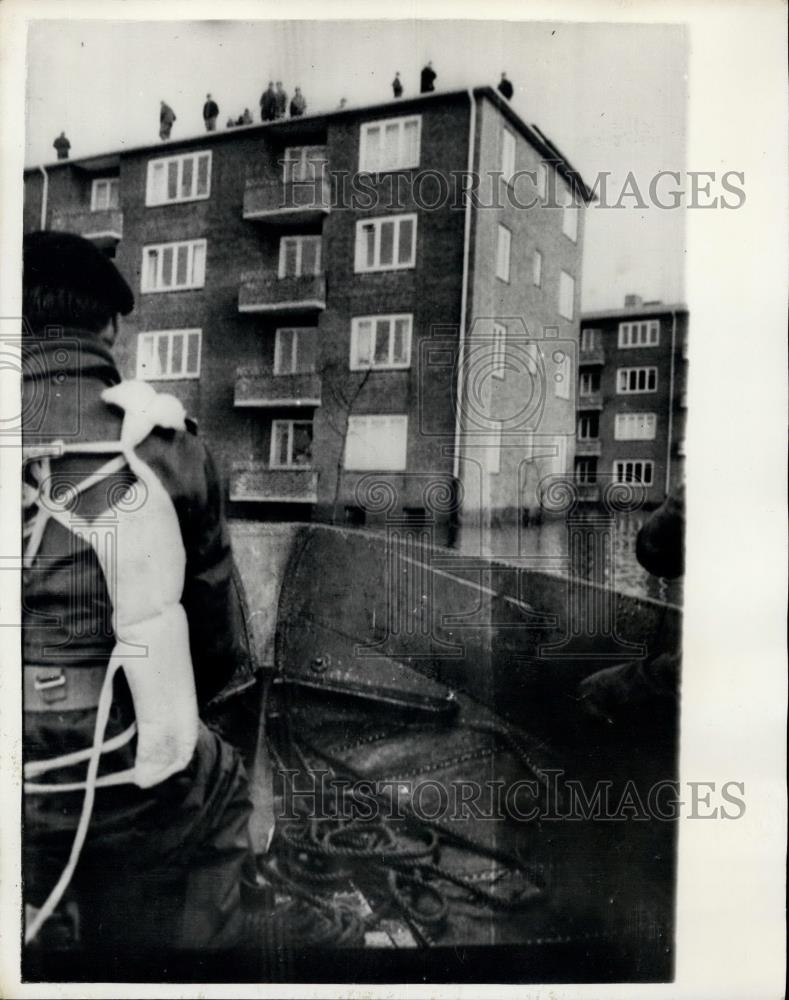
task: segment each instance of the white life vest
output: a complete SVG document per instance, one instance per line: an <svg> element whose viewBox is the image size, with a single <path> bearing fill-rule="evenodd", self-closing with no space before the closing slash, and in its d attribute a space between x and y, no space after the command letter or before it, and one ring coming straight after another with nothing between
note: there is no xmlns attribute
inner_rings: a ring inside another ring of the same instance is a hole
<svg viewBox="0 0 789 1000"><path fill-rule="evenodd" d="M36 505L25 550L25 564L32 565L48 519L53 518L92 548L102 568L113 609L113 628L115 639L99 699L93 747L69 755L24 764L25 793L38 794L85 789L85 800L69 863L54 890L25 935L29 941L55 909L73 873L86 834L96 787L129 783L148 789L188 766L196 747L199 727L198 710L186 614L180 602L184 587L186 556L174 503L154 471L134 451L156 427L185 431L185 410L174 396L158 393L146 382L124 381L103 391L102 399L124 411L120 441L81 443L59 442L31 449L29 460L40 462L37 490L26 485L26 506ZM115 497L102 517L77 517L67 509L75 490L60 503L51 494L49 458L57 455L105 453L117 456L78 484L75 491L82 492L127 466L136 478L135 486ZM132 697L136 724L105 744L104 733L111 705L113 675L122 668ZM97 778L100 754L130 741L137 734L134 767ZM33 778L82 761L89 761L84 782L43 784Z"/></svg>

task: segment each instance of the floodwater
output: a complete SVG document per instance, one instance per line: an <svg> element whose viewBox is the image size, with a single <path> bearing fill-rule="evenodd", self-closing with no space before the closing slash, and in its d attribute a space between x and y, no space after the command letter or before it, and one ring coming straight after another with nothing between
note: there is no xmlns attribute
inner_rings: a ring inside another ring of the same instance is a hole
<svg viewBox="0 0 789 1000"><path fill-rule="evenodd" d="M464 554L487 557L562 576L569 575L603 583L615 590L682 606L682 587L680 581L669 581L653 576L640 566L635 555L636 535L651 512L622 513L608 520L592 514L569 521L558 518L527 526L511 524L489 527L461 526L450 547Z"/></svg>

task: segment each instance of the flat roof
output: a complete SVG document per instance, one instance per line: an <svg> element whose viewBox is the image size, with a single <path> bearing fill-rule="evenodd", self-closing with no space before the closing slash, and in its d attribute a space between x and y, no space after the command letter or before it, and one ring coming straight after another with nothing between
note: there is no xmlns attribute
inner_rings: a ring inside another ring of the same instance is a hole
<svg viewBox="0 0 789 1000"><path fill-rule="evenodd" d="M231 140L238 135L270 130L274 136L286 136L290 132L308 133L311 128L317 130L328 120L339 119L364 113L390 111L396 108L406 110L413 109L433 100L459 98L470 91L454 89L360 105L348 104L342 108L297 117L237 126L214 132L207 132L134 146L121 146L117 149L94 154L26 166L23 173L37 172L42 165L46 170L74 166L88 172L110 169L118 165L121 156L156 151L175 151L198 142L204 144ZM544 133L535 125L528 125L499 93L491 85L472 88L473 96L487 98L546 160L556 162L557 169L568 181L578 186L585 201L591 201L594 196L579 173Z"/></svg>
<svg viewBox="0 0 789 1000"><path fill-rule="evenodd" d="M631 307L622 307L603 310L597 310L581 313L580 322L633 317L643 317L672 312L681 312L685 313L689 311L686 303L674 303L653 302Z"/></svg>

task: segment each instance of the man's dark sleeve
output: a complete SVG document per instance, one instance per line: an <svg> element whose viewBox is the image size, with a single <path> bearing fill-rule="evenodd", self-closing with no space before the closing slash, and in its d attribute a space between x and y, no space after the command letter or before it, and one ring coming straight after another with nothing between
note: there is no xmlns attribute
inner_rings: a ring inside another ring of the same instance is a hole
<svg viewBox="0 0 789 1000"><path fill-rule="evenodd" d="M221 484L214 464L207 449L203 448L203 495L190 504L182 525L187 558L183 603L189 622L191 650L198 696L201 707L230 683L242 683L254 673L254 651L248 640L243 595L238 575L234 565L228 529L224 516Z"/></svg>

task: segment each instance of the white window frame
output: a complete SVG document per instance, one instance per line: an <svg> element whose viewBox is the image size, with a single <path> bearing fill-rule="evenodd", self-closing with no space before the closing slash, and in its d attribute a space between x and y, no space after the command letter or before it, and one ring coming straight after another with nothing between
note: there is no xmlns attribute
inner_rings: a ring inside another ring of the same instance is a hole
<svg viewBox="0 0 789 1000"><path fill-rule="evenodd" d="M615 481L620 483L639 482L645 486L652 486L654 483L654 461L649 459L618 459L613 462L613 474ZM627 467L632 465L631 475L635 473L635 466L639 465L643 467L643 472L648 474L639 479L627 478Z"/></svg>
<svg viewBox="0 0 789 1000"><path fill-rule="evenodd" d="M275 338L274 366L273 370L275 375L309 374L315 371L314 358L312 368L297 368L299 353L299 341L307 335L317 338L317 327L283 327L276 329ZM283 365L284 357L283 334L294 334L291 342L287 367Z"/></svg>
<svg viewBox="0 0 789 1000"><path fill-rule="evenodd" d="M584 441L595 441L599 440L599 415L598 422L597 433L593 434L583 432L586 425L593 425L596 414L582 414L578 417L577 438Z"/></svg>
<svg viewBox="0 0 789 1000"><path fill-rule="evenodd" d="M407 466L408 414L363 414L349 417L343 464L346 471L405 471ZM370 462L351 464L349 452L354 436L368 432L364 428L373 428L375 421L386 421L400 428L401 442L401 450L396 456L384 458L385 448L381 446L376 447L374 440L368 442L368 452L372 457Z"/></svg>
<svg viewBox="0 0 789 1000"><path fill-rule="evenodd" d="M413 313L402 314L376 314L353 317L351 325L350 371L377 370L404 370L411 367L411 349L413 333ZM388 361L378 363L375 359L375 338L377 334L377 324L384 321L388 323ZM407 328L405 338L405 361L394 361L395 329L397 321L407 321ZM365 362L360 357L360 326L365 323L372 323L370 351L370 362Z"/></svg>
<svg viewBox="0 0 789 1000"><path fill-rule="evenodd" d="M638 366L634 367L621 367L616 370L616 394L621 395L629 395L651 393L657 392L658 386L658 366ZM639 372L645 372L645 388L630 388L630 383L635 379L637 386ZM649 386L650 376L653 372L655 379L651 388Z"/></svg>
<svg viewBox="0 0 789 1000"><path fill-rule="evenodd" d="M560 275L558 297L558 314L567 320L572 321L574 317L575 291L575 278L565 270L561 270ZM565 300L568 293L569 295L569 308L567 312L564 308L567 304Z"/></svg>
<svg viewBox="0 0 789 1000"><path fill-rule="evenodd" d="M495 270L497 278L507 283L510 281L512 232L509 228L499 222L497 231L496 254L496 259Z"/></svg>
<svg viewBox="0 0 789 1000"><path fill-rule="evenodd" d="M141 292L146 293L163 293L204 287L207 258L207 240L203 239L177 241L158 244L145 244L142 249ZM173 280L176 275L178 250L184 246L188 247L187 256L187 279L185 283L164 285L162 281L163 273L164 251L172 248ZM156 268L156 281L151 285L149 270L149 258L154 253L158 254ZM197 248L202 248L202 263L196 267L195 256Z"/></svg>
<svg viewBox="0 0 789 1000"><path fill-rule="evenodd" d="M586 327L581 330L579 347L581 351L589 352L601 348L601 328Z"/></svg>
<svg viewBox="0 0 789 1000"><path fill-rule="evenodd" d="M501 159L501 169L503 180L508 183L514 174L516 165L516 138L514 133L509 129L503 126L502 130Z"/></svg>
<svg viewBox="0 0 789 1000"><path fill-rule="evenodd" d="M287 257L286 248L289 243L295 243L297 248L296 258L297 274L287 276L294 277L314 276L321 273L322 263L322 237L318 235L290 235L281 237L279 245L278 278L286 278L286 262ZM315 270L306 274L303 270L303 246L308 241L313 245L317 246L317 252L315 256Z"/></svg>
<svg viewBox="0 0 789 1000"><path fill-rule="evenodd" d="M96 178L92 180L91 189L91 211L94 212L115 209L119 208L120 200L120 178L116 176L112 177ZM104 205L99 205L99 191L106 188L108 192L108 203ZM113 188L115 193L114 204L112 202L112 194Z"/></svg>
<svg viewBox="0 0 789 1000"><path fill-rule="evenodd" d="M384 271L409 269L415 267L418 217L416 213L408 213L357 220L355 243L355 273L368 273ZM384 224L394 222L394 230L392 264L380 264L381 236L381 229ZM400 262L400 237L402 226L405 221L412 221L412 236L410 258L405 262ZM370 265L365 264L366 254L365 228L373 226L374 236L374 263Z"/></svg>
<svg viewBox="0 0 789 1000"><path fill-rule="evenodd" d="M535 249L533 254L532 263L532 284L536 287L542 287L542 265L543 259L541 251L539 249Z"/></svg>
<svg viewBox="0 0 789 1000"><path fill-rule="evenodd" d="M282 177L284 183L293 182L311 182L322 176L326 168L328 160L328 155L326 146L308 145L286 147L282 163L283 169ZM316 156L315 151L319 151L322 155Z"/></svg>
<svg viewBox="0 0 789 1000"><path fill-rule="evenodd" d="M314 425L312 420L298 419L278 419L272 421L271 430L270 455L269 469L312 469L312 456L309 464L301 464L293 462L294 429L296 425L306 425L310 427L314 436ZM286 426L288 430L288 445L287 449L289 461L286 465L276 461L277 451L277 430L278 426Z"/></svg>
<svg viewBox="0 0 789 1000"><path fill-rule="evenodd" d="M506 362L506 352L507 328L505 324L498 322L493 322L493 329L492 356L492 376L498 379L504 379L506 374L505 364Z"/></svg>
<svg viewBox="0 0 789 1000"><path fill-rule="evenodd" d="M615 414L614 435L614 440L654 440L656 436L657 424L657 412L627 412Z"/></svg>
<svg viewBox="0 0 789 1000"><path fill-rule="evenodd" d="M421 152L421 114L399 117L391 117L362 123L360 127L359 162L359 172L368 173L374 175L396 170L417 168L420 164ZM369 135L373 129L380 129L380 143L383 144L384 129L394 124L398 126L397 156L394 164L380 165L380 157L384 151L381 144L378 150L378 162L371 165L372 153ZM406 124L416 122L416 134L415 157L406 156L408 148L405 142L405 134Z"/></svg>
<svg viewBox="0 0 789 1000"><path fill-rule="evenodd" d="M161 157L148 161L146 181L146 207L154 207L160 205L170 204L209 199L211 190L212 168L212 151L203 150L169 157ZM205 157L208 161L206 191L202 193L197 193L198 171L198 159ZM188 160L192 160L192 190L188 195L182 195L181 189L184 167L184 163ZM177 163L177 172L176 195L173 199L167 195L167 176L170 163ZM154 174L159 165L164 172L164 196L157 196L155 191Z"/></svg>
<svg viewBox="0 0 789 1000"><path fill-rule="evenodd" d="M575 465L574 470L576 483L580 485L595 485L598 481L598 476L597 459L593 457L579 456L575 460Z"/></svg>
<svg viewBox="0 0 789 1000"><path fill-rule="evenodd" d="M623 349L629 349L659 346L660 336L660 321L655 319L620 322L618 329L618 348Z"/></svg>
<svg viewBox="0 0 789 1000"><path fill-rule="evenodd" d="M200 377L202 342L202 330L198 328L168 330L144 331L137 334L137 358L136 375L137 379L147 381L166 381L196 379ZM158 359L160 342L167 340L167 353L166 370L161 373L152 373L145 370L145 344L149 343L151 358ZM197 335L197 356L196 367L192 370L187 369L188 355L188 338ZM181 367L177 372L172 370L173 346L176 338L182 338Z"/></svg>

